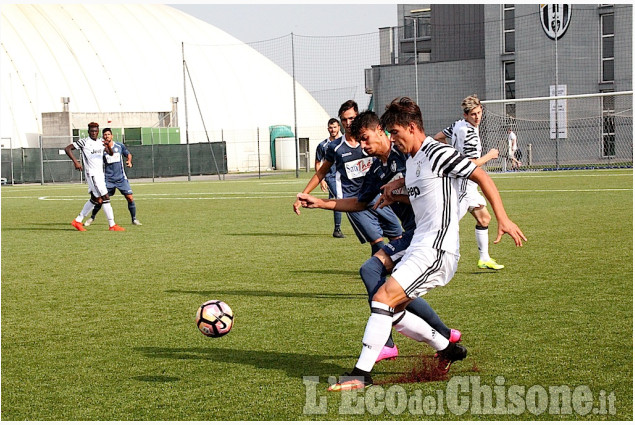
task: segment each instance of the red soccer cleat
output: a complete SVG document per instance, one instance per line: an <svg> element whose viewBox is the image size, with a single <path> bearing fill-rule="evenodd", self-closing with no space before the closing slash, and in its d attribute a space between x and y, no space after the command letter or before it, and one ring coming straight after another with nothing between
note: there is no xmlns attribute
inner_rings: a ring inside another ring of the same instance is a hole
<svg viewBox="0 0 635 425"><path fill-rule="evenodd" d="M77 229L79 231L86 231L86 229L84 228L82 223L75 220L74 219L71 223L71 225Z"/></svg>

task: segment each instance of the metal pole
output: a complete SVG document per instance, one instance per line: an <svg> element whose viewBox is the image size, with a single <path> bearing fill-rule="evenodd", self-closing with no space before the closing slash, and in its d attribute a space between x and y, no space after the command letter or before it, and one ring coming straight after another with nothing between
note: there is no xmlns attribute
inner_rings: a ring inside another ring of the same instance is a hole
<svg viewBox="0 0 635 425"><path fill-rule="evenodd" d="M418 72L418 62L417 39L418 35L417 32L418 22L418 18L413 18L414 22L414 48L415 82L415 92L416 102L419 106L419 95Z"/></svg>
<svg viewBox="0 0 635 425"><path fill-rule="evenodd" d="M14 161L13 155L13 151L12 138L9 138L10 144L10 156L11 164L10 168L11 172L11 182L12 186L15 185L14 176L14 165L13 161Z"/></svg>
<svg viewBox="0 0 635 425"><path fill-rule="evenodd" d="M153 132L151 132L151 154L152 174L152 182L155 182L155 160L154 147L154 143Z"/></svg>
<svg viewBox="0 0 635 425"><path fill-rule="evenodd" d="M258 172L259 180L261 177L261 170L260 153L260 149L259 130L259 126L257 129L257 144L258 162Z"/></svg>
<svg viewBox="0 0 635 425"><path fill-rule="evenodd" d="M44 185L44 175L43 156L43 145L42 136L41 133L38 137L40 150L40 159L41 179L41 185Z"/></svg>
<svg viewBox="0 0 635 425"><path fill-rule="evenodd" d="M554 7L554 12L553 21L555 24L555 91L555 95L558 96L559 92L558 81L559 83L558 74L558 36L559 24L558 17L559 5L555 4ZM558 128L559 120L559 106L559 100L555 100L555 121L556 163L556 169L559 169L559 126Z"/></svg>
<svg viewBox="0 0 635 425"><path fill-rule="evenodd" d="M184 92L183 96L185 108L185 123L186 143L187 161L187 165L188 181L191 181L191 171L190 154L189 137L188 114L187 102L186 85L186 64L184 50L184 42L182 42L182 51L183 73L183 80Z"/></svg>
<svg viewBox="0 0 635 425"><path fill-rule="evenodd" d="M294 126L295 130L294 132L295 142L296 164L296 178L300 177L299 176L299 146L297 126L297 116L296 93L296 89L295 66L294 43L294 36L292 31L291 36L292 62L293 86L293 97L294 119Z"/></svg>

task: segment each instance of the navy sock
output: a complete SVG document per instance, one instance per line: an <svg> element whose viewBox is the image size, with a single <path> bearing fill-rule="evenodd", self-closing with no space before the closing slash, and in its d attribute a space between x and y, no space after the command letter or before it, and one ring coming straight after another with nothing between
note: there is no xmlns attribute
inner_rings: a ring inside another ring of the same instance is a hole
<svg viewBox="0 0 635 425"><path fill-rule="evenodd" d="M372 256L360 268L359 272L368 294L368 301L370 306L373 297L377 291L385 281L387 271L381 261L376 256ZM385 345L393 348L394 344L391 334Z"/></svg>
<svg viewBox="0 0 635 425"><path fill-rule="evenodd" d="M341 228L342 214L340 211L334 211L334 225L335 229L339 229Z"/></svg>
<svg viewBox="0 0 635 425"><path fill-rule="evenodd" d="M376 243L371 245L371 255L373 255L379 251L385 244L383 241L380 241Z"/></svg>
<svg viewBox="0 0 635 425"><path fill-rule="evenodd" d="M133 221L136 219L136 205L134 201L129 203L128 202L128 207L131 217Z"/></svg>
<svg viewBox="0 0 635 425"><path fill-rule="evenodd" d="M100 204L98 204L94 206L91 216L92 220L93 218L93 221L100 210L102 205Z"/></svg>
<svg viewBox="0 0 635 425"><path fill-rule="evenodd" d="M427 302L427 301L422 298L418 297L407 305L406 310L416 315L426 321L429 325L443 336L448 339L450 338L450 330L443 322L438 315Z"/></svg>

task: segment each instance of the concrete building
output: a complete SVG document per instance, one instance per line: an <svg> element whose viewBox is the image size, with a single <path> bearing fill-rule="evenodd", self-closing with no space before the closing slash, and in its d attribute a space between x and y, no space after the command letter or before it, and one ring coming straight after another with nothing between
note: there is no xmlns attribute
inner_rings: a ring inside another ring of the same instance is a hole
<svg viewBox="0 0 635 425"><path fill-rule="evenodd" d="M461 117L460 102L465 96L475 93L483 100L509 99L497 112L513 122L517 119L549 119L549 104L541 108L540 117L528 107L514 99L554 96L553 86L559 85L567 96L611 92L632 91L632 4L599 4L547 5L530 4L410 4L397 6L400 28L382 28L381 63L367 71L367 91L372 92L378 112L395 97L406 95L418 100L423 112L427 134L434 134ZM610 105L602 106L599 115L606 109L630 111L630 128L632 132L632 96L611 96ZM575 102L570 101L568 113L569 120L584 114L576 110ZM627 131L622 136L630 138L630 155L626 144L621 154L632 157L632 138ZM557 27L557 37L552 30ZM568 142L574 142L570 134Z"/></svg>

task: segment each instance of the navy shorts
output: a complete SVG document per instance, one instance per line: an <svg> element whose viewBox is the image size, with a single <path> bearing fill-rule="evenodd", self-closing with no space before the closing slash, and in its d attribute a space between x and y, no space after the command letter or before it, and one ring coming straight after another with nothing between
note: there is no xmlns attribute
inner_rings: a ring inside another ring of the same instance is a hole
<svg viewBox="0 0 635 425"><path fill-rule="evenodd" d="M133 193L128 180L126 179L117 182L106 182L107 187L109 196L113 196L118 188L122 195L132 195Z"/></svg>
<svg viewBox="0 0 635 425"><path fill-rule="evenodd" d="M371 242L384 237L393 238L401 236L403 232L400 222L392 209L388 207L373 210L371 206L375 203L372 202L370 207L363 211L346 213L356 234L361 243Z"/></svg>
<svg viewBox="0 0 635 425"><path fill-rule="evenodd" d="M414 230L415 229L403 232L402 237L399 239L394 240L387 244L382 247L385 253L389 255L394 264L398 263L411 243L414 234Z"/></svg>

